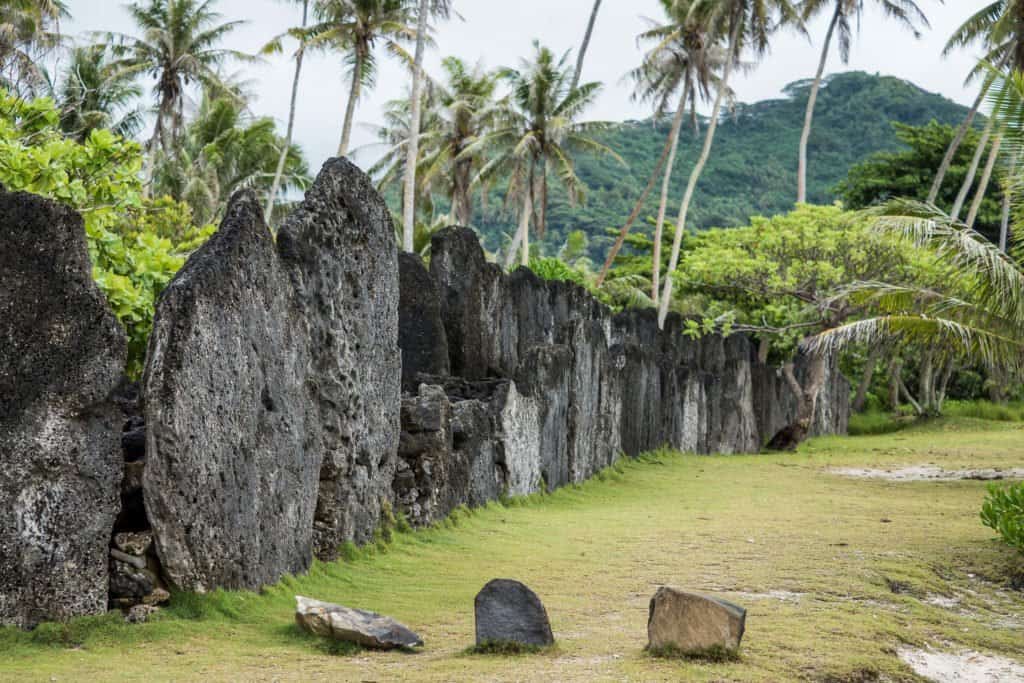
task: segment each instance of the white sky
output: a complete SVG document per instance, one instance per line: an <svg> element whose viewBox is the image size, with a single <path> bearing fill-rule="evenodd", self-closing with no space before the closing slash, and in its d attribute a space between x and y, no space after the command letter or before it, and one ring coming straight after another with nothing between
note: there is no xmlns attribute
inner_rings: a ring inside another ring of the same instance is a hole
<svg viewBox="0 0 1024 683"><path fill-rule="evenodd" d="M511 3L494 0L453 0L464 21L454 19L438 27L436 46L427 56L427 70L436 74L442 56L455 55L472 62L481 59L487 67L513 66L530 52L533 37L558 52L579 46L593 0L517 0ZM978 55L970 51L942 59L941 49L954 28L989 0L917 0L933 25L918 41L882 16L871 0L848 66L841 65L835 52L830 58L828 72L853 69L898 76L964 104L970 104L976 94L963 87L963 79ZM621 79L642 57L634 38L644 27L642 16L661 18L658 0L604 0L582 79L604 81L605 89L589 118L604 120L639 119L650 115L646 107L630 102L630 88ZM348 91L340 56L318 55L306 58L300 91L295 140L303 147L313 171L336 150ZM823 15L809 26L811 41L792 32L776 36L770 53L753 72L738 79L734 86L741 100L748 102L777 97L785 83L813 76L828 18ZM217 7L224 17L249 21L229 38L227 47L253 53L274 35L301 21L300 4L284 0L218 0ZM259 98L253 109L285 123L294 67L288 53L245 68L245 78L252 80ZM381 51L376 89L360 101L353 138L354 147L373 141L371 132L359 124L378 124L383 103L402 95L408 74ZM73 20L64 26L67 33L80 36L91 31L134 32L121 0L68 0Z"/></svg>

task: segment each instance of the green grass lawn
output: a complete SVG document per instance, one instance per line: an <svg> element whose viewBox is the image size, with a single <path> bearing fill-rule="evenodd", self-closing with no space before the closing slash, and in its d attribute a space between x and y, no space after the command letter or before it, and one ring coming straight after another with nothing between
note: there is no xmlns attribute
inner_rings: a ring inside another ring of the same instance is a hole
<svg viewBox="0 0 1024 683"><path fill-rule="evenodd" d="M152 623L126 626L116 615L42 627L31 633L0 629L0 680L296 680L381 681L800 680L918 680L894 653L903 644L984 651L1024 661L1024 595L1010 588L1011 578L1024 563L980 524L978 514L987 484L978 481L905 483L843 478L827 471L832 466L884 467L932 463L948 469L1024 465L1024 425L956 417L881 435L814 440L796 454L716 457L661 454L626 463L583 486L458 515L443 527L414 533L396 533L392 543L356 553L346 562L316 565L309 575L287 579L263 592L181 596ZM663 584L725 596L750 609L740 661L717 663L657 660L644 654L648 598ZM465 654L473 642L473 597L487 580L498 577L520 579L533 588L546 604L559 645L551 652L510 657ZM416 654L335 651L298 631L293 622L294 594L380 611L399 619L422 635L427 645Z"/></svg>

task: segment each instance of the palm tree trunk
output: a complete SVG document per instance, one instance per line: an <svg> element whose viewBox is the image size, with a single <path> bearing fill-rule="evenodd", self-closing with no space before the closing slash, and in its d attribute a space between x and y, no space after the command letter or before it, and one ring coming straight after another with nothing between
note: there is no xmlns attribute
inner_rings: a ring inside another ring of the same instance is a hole
<svg viewBox="0 0 1024 683"><path fill-rule="evenodd" d="M422 69L429 11L429 0L420 0L414 61L412 79L413 77L410 107L410 136L404 173L403 206L403 250L410 253L413 249L413 241L415 226L415 200L416 168L419 152L419 138L421 125L423 76Z"/></svg>
<svg viewBox="0 0 1024 683"><path fill-rule="evenodd" d="M1012 194L1012 185L1013 179L1019 160L1019 150L1014 152L1011 160L1009 169L1006 175L1003 200L999 242L999 249L1005 254L1007 250Z"/></svg>
<svg viewBox="0 0 1024 683"><path fill-rule="evenodd" d="M467 160L460 160L455 163L452 201L455 223L460 226L466 227L470 226L472 219L472 206L471 185L472 163Z"/></svg>
<svg viewBox="0 0 1024 683"><path fill-rule="evenodd" d="M584 60L587 51L591 40L597 17L602 0L595 0L578 57L573 79L571 89L575 89L578 85L581 77Z"/></svg>
<svg viewBox="0 0 1024 683"><path fill-rule="evenodd" d="M973 120L980 108L991 82L986 78L975 101L957 130L951 142L941 163L926 200L930 204L934 204L941 188L942 183L951 166L952 162L959 147L962 143ZM1008 56L1004 56L995 68L1000 71L1007 61Z"/></svg>
<svg viewBox="0 0 1024 683"><path fill-rule="evenodd" d="M346 111L343 126L342 137L338 148L337 157L345 156L348 150L356 105L361 91L361 79L365 57L361 48L356 47L356 58L352 73L352 80L349 98L346 107Z"/></svg>
<svg viewBox="0 0 1024 683"><path fill-rule="evenodd" d="M269 224L271 220L272 212L277 194L280 188L284 169L292 143L297 104L297 95L304 56L305 44L303 39L296 54L296 65L291 94L289 117L284 145L280 154L273 182L268 197L265 212L265 221ZM303 4L302 27L305 28L307 24L309 0L304 0Z"/></svg>
<svg viewBox="0 0 1024 683"><path fill-rule="evenodd" d="M854 413L861 413L866 402L867 393L871 385L878 361L883 351L883 346L879 344L875 344L871 348L862 373L851 408Z"/></svg>
<svg viewBox="0 0 1024 683"><path fill-rule="evenodd" d="M974 223L987 190L999 152L1002 141L1002 133L996 135L977 191L966 221L967 228L973 228Z"/></svg>
<svg viewBox="0 0 1024 683"><path fill-rule="evenodd" d="M738 48L739 32L743 21L742 17L735 17L728 45L728 55L716 97L701 153L691 173L681 205L675 229L672 252L659 307L659 328L663 328L671 299L672 289L672 275L678 264L682 236L685 230L688 211L699 179L708 160L732 69L734 63L738 58Z"/></svg>
<svg viewBox="0 0 1024 683"><path fill-rule="evenodd" d="M637 201L631 213L622 228L606 259L595 285L597 289L601 287L609 272L612 264L620 251L626 237L642 210L644 203L652 190L671 150L671 140L666 140L660 157L650 175L648 182Z"/></svg>
<svg viewBox="0 0 1024 683"><path fill-rule="evenodd" d="M804 125L800 141L798 169L798 190L797 203L805 203L807 194L807 150L816 101L826 64L831 41L836 27L841 16L842 0L836 0L836 8L826 34L817 72L809 94L805 117Z"/></svg>
<svg viewBox="0 0 1024 683"><path fill-rule="evenodd" d="M509 269L515 260L517 249L521 243L524 248L524 265L528 265L528 228L530 215L532 210L531 193L529 188L524 188L524 202L521 209L519 226L505 258L504 268Z"/></svg>
<svg viewBox="0 0 1024 683"><path fill-rule="evenodd" d="M689 96L689 80L684 85L683 92L673 122L669 137L668 144L670 148L663 174L661 193L653 243L652 266L652 301L657 307L660 282L662 236L671 178L678 146L682 124L685 117L685 109Z"/></svg>
<svg viewBox="0 0 1024 683"><path fill-rule="evenodd" d="M990 119L986 127L978 144L970 166L956 198L950 214L954 220L958 220L962 209L968 195L970 189L974 182L981 159L988 144L990 138L994 120Z"/></svg>

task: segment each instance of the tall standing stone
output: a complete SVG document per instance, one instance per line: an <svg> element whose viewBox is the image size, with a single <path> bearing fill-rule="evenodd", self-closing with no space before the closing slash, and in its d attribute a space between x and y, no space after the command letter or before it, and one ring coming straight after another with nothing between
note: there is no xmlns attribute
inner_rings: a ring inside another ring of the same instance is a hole
<svg viewBox="0 0 1024 683"><path fill-rule="evenodd" d="M103 612L107 608L108 546L119 504L118 496L122 462L118 410L107 400L123 372L126 355L125 335L93 280L82 219L68 207L25 193L7 193L0 189L0 623L30 628L40 622Z"/></svg>
<svg viewBox="0 0 1024 683"><path fill-rule="evenodd" d="M323 455L315 524L315 551L321 559L333 559L343 541L368 542L380 520L382 506L391 502L400 427L401 356L398 347L399 272L393 228L389 210L369 178L349 161L338 158L327 162L304 201L286 221L278 236L278 248L290 276L309 342L309 384L311 392L313 428L309 429L307 447Z"/></svg>
<svg viewBox="0 0 1024 683"><path fill-rule="evenodd" d="M247 191L233 197L219 231L188 261L163 294L156 311L143 390L147 430L147 461L143 477L145 502L165 574L176 587L197 592L217 588L255 588L309 567L312 551L312 530L321 454L306 441L305 434L314 428L315 414L306 397L307 346L301 318L293 304L290 282L278 259L272 235L265 224L255 195Z"/></svg>

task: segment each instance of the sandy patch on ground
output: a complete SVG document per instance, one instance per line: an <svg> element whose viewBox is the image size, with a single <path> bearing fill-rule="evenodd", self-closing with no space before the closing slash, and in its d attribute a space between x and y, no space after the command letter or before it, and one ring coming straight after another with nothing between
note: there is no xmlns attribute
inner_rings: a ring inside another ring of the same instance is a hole
<svg viewBox="0 0 1024 683"><path fill-rule="evenodd" d="M1024 479L1024 469L1019 468L1005 469L988 469L946 470L940 467L932 465L917 465L897 468L881 469L857 468L832 468L827 471L842 476L867 479L880 479L892 481L949 481L970 480L993 481L1007 479Z"/></svg>
<svg viewBox="0 0 1024 683"><path fill-rule="evenodd" d="M909 665L918 675L938 683L1007 683L1024 681L1024 667L1010 659L986 655L970 651L965 651L958 654L908 648L901 648L898 652L901 659Z"/></svg>

